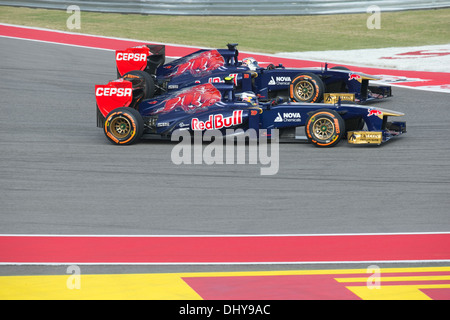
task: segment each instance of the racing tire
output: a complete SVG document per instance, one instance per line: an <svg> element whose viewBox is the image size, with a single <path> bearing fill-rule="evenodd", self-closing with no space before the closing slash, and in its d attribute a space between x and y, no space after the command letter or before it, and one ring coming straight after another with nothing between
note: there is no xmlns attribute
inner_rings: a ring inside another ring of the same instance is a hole
<svg viewBox="0 0 450 320"><path fill-rule="evenodd" d="M345 134L345 123L341 116L336 112L332 110L326 109L320 109L311 114L308 119L305 126L305 131L309 141L313 144L318 147L332 147L339 143L341 139Z"/></svg>
<svg viewBox="0 0 450 320"><path fill-rule="evenodd" d="M310 73L306 73L298 75L291 81L289 90L291 99L296 102L315 103L319 102L322 100L325 89L323 82L320 77L314 74Z"/></svg>
<svg viewBox="0 0 450 320"><path fill-rule="evenodd" d="M129 107L122 107L113 110L106 117L104 125L104 132L108 140L112 143L118 145L129 145L138 141L141 137L143 133L144 123L142 117L137 110Z"/></svg>
<svg viewBox="0 0 450 320"><path fill-rule="evenodd" d="M147 72L143 71L135 70L136 71L131 71L125 74L123 77L125 77L128 75L134 76L144 80L144 85L144 90L143 88L144 95L143 99L148 99L154 97L156 89L156 87L154 79Z"/></svg>

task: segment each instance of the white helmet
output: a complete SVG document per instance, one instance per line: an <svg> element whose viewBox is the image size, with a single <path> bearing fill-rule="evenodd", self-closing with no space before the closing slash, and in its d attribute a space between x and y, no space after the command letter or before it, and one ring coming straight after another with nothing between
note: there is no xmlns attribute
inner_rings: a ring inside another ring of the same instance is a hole
<svg viewBox="0 0 450 320"><path fill-rule="evenodd" d="M242 64L243 66L247 66L251 71L256 71L257 67L258 69L259 67L258 63L254 58L250 57L242 60Z"/></svg>

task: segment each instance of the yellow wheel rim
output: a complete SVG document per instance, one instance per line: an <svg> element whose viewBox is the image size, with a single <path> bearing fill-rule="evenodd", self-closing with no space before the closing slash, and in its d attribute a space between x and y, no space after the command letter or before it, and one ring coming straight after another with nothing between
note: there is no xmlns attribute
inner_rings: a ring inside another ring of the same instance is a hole
<svg viewBox="0 0 450 320"><path fill-rule="evenodd" d="M121 139L125 138L130 132L132 127L130 122L127 118L120 116L113 119L110 124L111 132L116 138Z"/></svg>
<svg viewBox="0 0 450 320"><path fill-rule="evenodd" d="M296 95L299 100L306 101L312 98L314 93L314 88L312 84L308 81L302 80L304 81L300 81L295 85L295 89Z"/></svg>
<svg viewBox="0 0 450 320"><path fill-rule="evenodd" d="M327 118L320 118L314 122L312 131L315 137L320 140L327 140L331 138L334 135L335 131L335 127L333 121Z"/></svg>

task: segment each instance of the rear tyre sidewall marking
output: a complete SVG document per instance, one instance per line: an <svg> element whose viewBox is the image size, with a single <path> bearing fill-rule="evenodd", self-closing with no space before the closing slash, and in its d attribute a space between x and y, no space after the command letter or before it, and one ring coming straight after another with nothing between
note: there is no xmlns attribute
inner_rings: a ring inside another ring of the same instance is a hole
<svg viewBox="0 0 450 320"><path fill-rule="evenodd" d="M336 112L332 110L325 109L323 110L319 110L314 113L309 117L305 126L305 130L309 141L318 147L331 147L336 145L341 139L345 133L345 123L341 116Z"/></svg>

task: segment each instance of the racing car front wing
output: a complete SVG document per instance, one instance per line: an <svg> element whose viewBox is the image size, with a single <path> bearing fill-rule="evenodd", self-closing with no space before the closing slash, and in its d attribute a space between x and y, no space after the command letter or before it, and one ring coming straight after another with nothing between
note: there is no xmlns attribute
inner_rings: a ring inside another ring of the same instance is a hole
<svg viewBox="0 0 450 320"><path fill-rule="evenodd" d="M347 135L347 139L348 143L353 144L374 144L379 145L383 143L388 141L393 138L399 136L404 133L406 133L406 122L391 122L386 129L379 131L348 131Z"/></svg>

